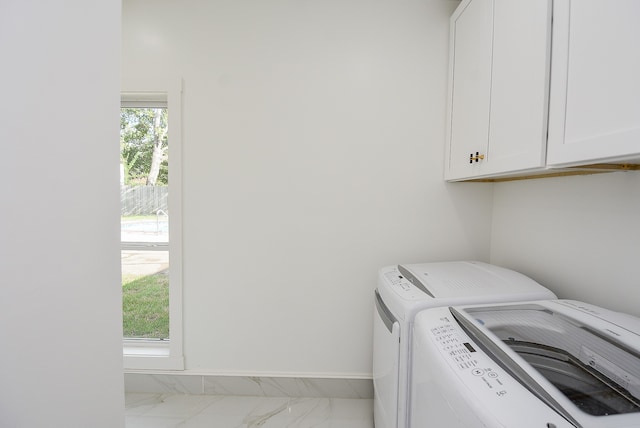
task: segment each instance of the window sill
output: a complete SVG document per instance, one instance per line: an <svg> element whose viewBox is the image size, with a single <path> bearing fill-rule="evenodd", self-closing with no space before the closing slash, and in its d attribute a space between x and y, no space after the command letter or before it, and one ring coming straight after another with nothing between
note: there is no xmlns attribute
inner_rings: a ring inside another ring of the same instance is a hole
<svg viewBox="0 0 640 428"><path fill-rule="evenodd" d="M123 361L124 369L145 370L184 370L184 359L182 355L171 355L170 341L152 340L128 339L123 341Z"/></svg>

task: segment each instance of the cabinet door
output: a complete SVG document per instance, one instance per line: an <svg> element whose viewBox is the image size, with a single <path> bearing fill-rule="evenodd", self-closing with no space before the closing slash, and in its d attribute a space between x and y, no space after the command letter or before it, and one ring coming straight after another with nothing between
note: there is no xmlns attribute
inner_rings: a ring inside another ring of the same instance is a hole
<svg viewBox="0 0 640 428"><path fill-rule="evenodd" d="M548 110L548 90L551 26L551 0L470 0L461 4L452 17L450 90L448 147L445 179L450 180L498 176L544 167L545 162L546 136Z"/></svg>
<svg viewBox="0 0 640 428"><path fill-rule="evenodd" d="M491 78L491 51L493 0L472 0L461 3L452 16L451 21L451 39L450 74L449 123L445 171L445 179L452 179L468 177L475 175L480 164L476 162L470 164L468 156L476 151L485 155L488 137Z"/></svg>
<svg viewBox="0 0 640 428"><path fill-rule="evenodd" d="M552 165L575 165L619 160L640 153L640 0L556 0L554 6L554 30L548 149L547 164Z"/></svg>
<svg viewBox="0 0 640 428"><path fill-rule="evenodd" d="M544 166L547 140L548 92L551 33L551 0L528 0L524 1L502 0L495 0L494 13L494 22L491 97L489 141L485 163L486 172L490 174L528 170Z"/></svg>

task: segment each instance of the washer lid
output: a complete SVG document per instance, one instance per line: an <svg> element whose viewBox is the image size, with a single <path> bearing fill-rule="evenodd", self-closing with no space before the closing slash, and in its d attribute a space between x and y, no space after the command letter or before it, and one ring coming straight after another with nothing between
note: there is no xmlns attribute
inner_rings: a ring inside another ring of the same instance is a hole
<svg viewBox="0 0 640 428"><path fill-rule="evenodd" d="M522 384L575 425L580 426L573 417L575 413L552 394L553 386L571 403L582 412L594 416L616 415L640 412L640 336L632 330L638 325L638 320L623 317L621 325L612 323L594 313L581 312L561 303L541 302L529 304L510 304L479 307L451 308L451 312L465 329L490 356ZM527 365L536 370L527 370Z"/></svg>
<svg viewBox="0 0 640 428"><path fill-rule="evenodd" d="M473 261L457 261L453 262L434 262L430 263L398 265L399 272L416 287L431 298L451 298L488 295L521 294L528 292L540 293L544 288L534 280L518 272L481 262Z"/></svg>

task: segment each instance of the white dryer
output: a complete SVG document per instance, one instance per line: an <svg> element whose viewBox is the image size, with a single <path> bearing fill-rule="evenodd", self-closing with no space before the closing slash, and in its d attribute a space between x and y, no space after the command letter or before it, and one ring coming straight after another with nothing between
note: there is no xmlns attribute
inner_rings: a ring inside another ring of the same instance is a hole
<svg viewBox="0 0 640 428"><path fill-rule="evenodd" d="M390 266L380 269L375 293L373 353L374 409L375 428L406 428L410 397L409 383L411 363L411 332L416 314L423 309L445 306L477 303L556 299L553 293L533 280L517 272L480 262L458 261Z"/></svg>
<svg viewBox="0 0 640 428"><path fill-rule="evenodd" d="M554 300L545 301L430 309L420 313L415 319L413 369L410 426L414 428L446 427L451 428L623 428L640 427L640 319L576 301Z"/></svg>

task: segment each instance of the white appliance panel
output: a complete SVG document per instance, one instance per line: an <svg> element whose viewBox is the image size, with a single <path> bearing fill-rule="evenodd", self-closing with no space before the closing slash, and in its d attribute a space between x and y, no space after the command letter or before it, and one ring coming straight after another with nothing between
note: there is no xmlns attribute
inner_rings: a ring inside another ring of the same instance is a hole
<svg viewBox="0 0 640 428"><path fill-rule="evenodd" d="M394 426L397 418L397 394L392 393L398 389L400 338L400 324L390 313L377 292L374 311L374 341L377 345L377 357L373 360L374 398L374 419L384 426Z"/></svg>

